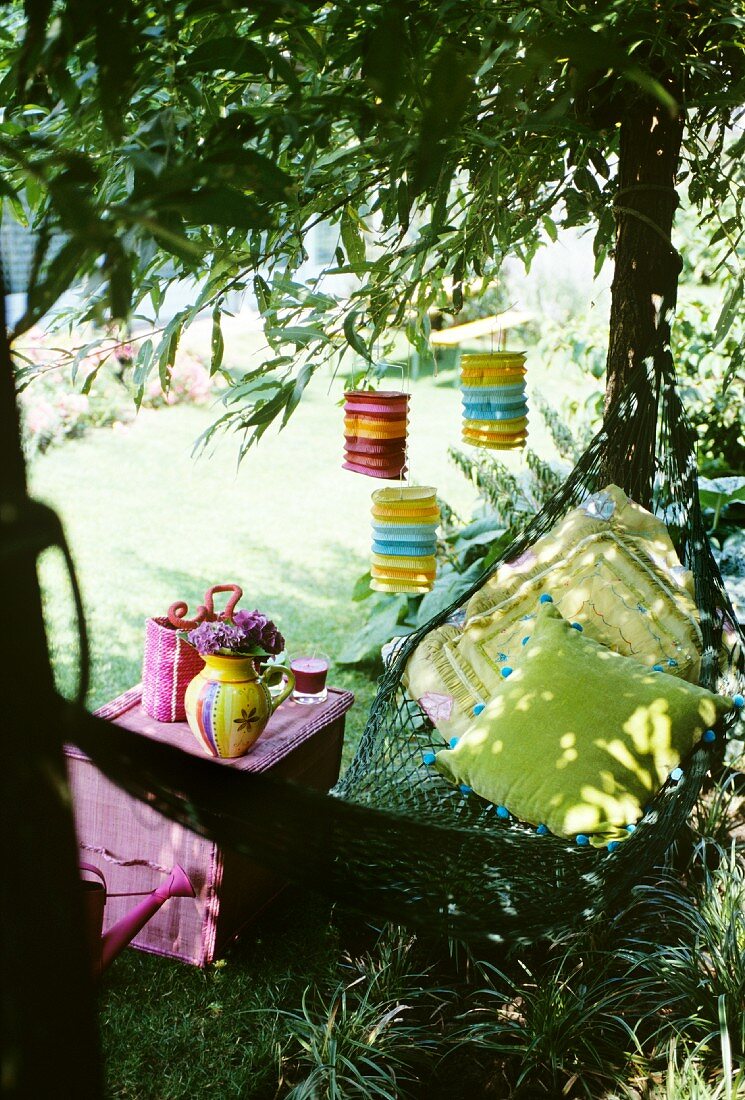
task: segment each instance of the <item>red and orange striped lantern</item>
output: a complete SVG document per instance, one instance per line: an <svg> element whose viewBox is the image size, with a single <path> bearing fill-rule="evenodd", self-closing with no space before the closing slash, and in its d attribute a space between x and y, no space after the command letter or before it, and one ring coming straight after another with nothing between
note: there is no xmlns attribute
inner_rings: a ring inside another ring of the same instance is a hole
<svg viewBox="0 0 745 1100"><path fill-rule="evenodd" d="M342 468L377 478L392 480L401 480L405 477L409 394L400 392L386 391L346 391L345 396L345 460Z"/></svg>
<svg viewBox="0 0 745 1100"><path fill-rule="evenodd" d="M461 383L463 410L462 440L478 447L503 450L523 448L527 437L527 402L525 390L525 357L523 353L501 351L479 354L464 354L461 359Z"/></svg>

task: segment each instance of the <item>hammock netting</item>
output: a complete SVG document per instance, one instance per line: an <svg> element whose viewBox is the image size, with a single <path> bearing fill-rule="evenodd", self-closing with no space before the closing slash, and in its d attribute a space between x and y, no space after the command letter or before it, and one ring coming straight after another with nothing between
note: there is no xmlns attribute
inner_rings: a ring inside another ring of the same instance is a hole
<svg viewBox="0 0 745 1100"><path fill-rule="evenodd" d="M454 604L406 639L383 675L356 756L330 796L270 777L240 773L101 722L69 705L66 738L76 742L111 779L167 816L369 916L408 923L461 938L481 936L516 944L561 936L579 924L620 907L637 881L660 863L691 812L708 770L720 760L721 745L699 745L684 763L684 778L661 789L630 838L612 852L586 848L497 817L488 803L465 796L423 764L422 755L438 737L425 713L404 692L400 682L407 660L422 638L452 615ZM742 635L708 543L697 491L696 440L679 399L670 351L659 348L636 372L564 485L499 559L514 559L550 529L571 509L612 480L608 470L624 469L623 487L632 500L649 501L666 523L682 563L693 571L704 646L700 683L734 694L743 685ZM740 638L724 670L720 665L721 625L727 618ZM457 603L463 605L499 565L498 560Z"/></svg>

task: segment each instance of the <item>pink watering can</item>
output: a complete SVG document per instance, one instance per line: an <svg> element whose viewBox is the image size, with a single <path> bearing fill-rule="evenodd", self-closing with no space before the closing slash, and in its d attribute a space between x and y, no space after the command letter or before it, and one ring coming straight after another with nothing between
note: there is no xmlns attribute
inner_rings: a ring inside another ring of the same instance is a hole
<svg viewBox="0 0 745 1100"><path fill-rule="evenodd" d="M170 897L195 897L195 891L185 871L177 863L173 868L166 882L149 893L142 895L142 900L102 936L104 909L107 897L136 896L138 893L108 894L103 873L96 866L82 862L79 868L96 876L99 881L83 880L86 923L91 957L95 974L100 975Z"/></svg>

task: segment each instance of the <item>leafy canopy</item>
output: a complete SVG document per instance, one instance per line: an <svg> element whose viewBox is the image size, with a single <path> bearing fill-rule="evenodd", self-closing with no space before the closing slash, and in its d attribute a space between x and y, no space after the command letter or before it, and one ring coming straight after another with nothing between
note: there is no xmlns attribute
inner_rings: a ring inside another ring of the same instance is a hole
<svg viewBox="0 0 745 1100"><path fill-rule="evenodd" d="M214 312L212 371L222 370L221 317L228 291L254 290L273 353L261 366L230 382L224 423L244 432L244 448L280 415L286 423L318 365L349 349L367 362L393 328L402 326L415 349L427 352L427 310L436 303L457 313L473 280L489 285L507 254L529 263L542 239L556 237L558 225L593 227L598 266L613 247L615 176L619 126L637 96L653 96L664 111L686 113L681 176L731 277L728 317L733 316L744 289L739 259L745 191L741 162L745 139L727 140L745 98L745 13L725 0L571 0L383 0L379 3L262 0L236 5L224 0L31 0L5 7L0 30L2 201L39 233L29 305L19 332L36 322L68 286L88 277L78 320L124 320L160 306L169 283L196 275L203 279L197 300L141 345L134 371L138 387L157 366L165 386L182 329L205 307ZM334 259L321 279L302 278L308 232L322 222L339 231ZM326 275L353 276L352 294L334 294Z"/></svg>

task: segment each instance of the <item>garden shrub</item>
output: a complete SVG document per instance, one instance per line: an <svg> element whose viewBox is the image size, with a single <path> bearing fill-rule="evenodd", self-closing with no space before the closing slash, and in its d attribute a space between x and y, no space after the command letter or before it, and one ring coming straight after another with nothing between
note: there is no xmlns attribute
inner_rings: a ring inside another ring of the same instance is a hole
<svg viewBox="0 0 745 1100"><path fill-rule="evenodd" d="M193 351L180 349L173 367L168 369L165 390L160 379L152 379L140 393L135 381L134 351L130 344L99 343L97 349L79 359L71 342L35 329L24 334L22 346L15 353L20 406L26 451L28 458L70 438L80 437L93 428L104 427L120 428L134 420L138 406L155 409L179 404L204 405L210 403L224 380L211 377L203 359Z"/></svg>

